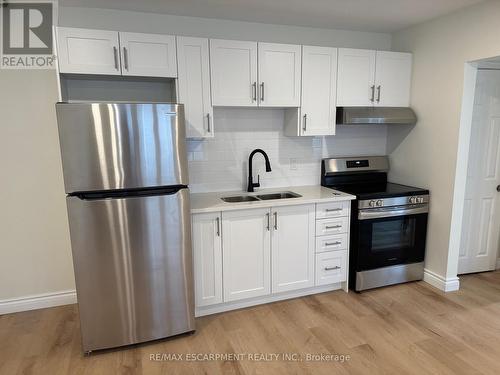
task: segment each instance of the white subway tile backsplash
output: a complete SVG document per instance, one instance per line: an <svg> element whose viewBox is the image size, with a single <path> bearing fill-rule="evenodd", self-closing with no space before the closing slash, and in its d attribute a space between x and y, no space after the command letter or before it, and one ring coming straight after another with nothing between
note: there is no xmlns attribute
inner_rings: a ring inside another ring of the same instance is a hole
<svg viewBox="0 0 500 375"><path fill-rule="evenodd" d="M187 141L188 160L191 192L245 190L247 181L248 157L253 148L261 148L268 154L273 172L266 173L262 155L254 156L254 179L259 173L261 186L269 188L287 186L315 185L320 183L320 162L323 157L366 155L382 155L386 154L387 130L386 126L337 126L337 135L329 137L287 137L283 135L284 109L244 109L216 108L214 112L214 121L215 137L211 139ZM295 159L295 169L290 168L290 159Z"/></svg>

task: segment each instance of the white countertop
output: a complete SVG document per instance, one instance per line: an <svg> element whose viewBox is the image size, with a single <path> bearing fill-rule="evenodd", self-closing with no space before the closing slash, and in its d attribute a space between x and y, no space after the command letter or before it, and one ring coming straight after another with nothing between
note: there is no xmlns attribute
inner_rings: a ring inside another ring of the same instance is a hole
<svg viewBox="0 0 500 375"><path fill-rule="evenodd" d="M191 214L234 210L283 206L318 203L352 200L357 198L352 195L320 186L295 186L293 187L286 187L267 189L258 189L253 193L249 193L241 191L234 191L202 193L193 193L190 195L191 201ZM254 195L281 192L289 192L287 191L296 193L302 195L300 197L285 199L263 200L246 202L232 203L225 202L220 198L242 195Z"/></svg>

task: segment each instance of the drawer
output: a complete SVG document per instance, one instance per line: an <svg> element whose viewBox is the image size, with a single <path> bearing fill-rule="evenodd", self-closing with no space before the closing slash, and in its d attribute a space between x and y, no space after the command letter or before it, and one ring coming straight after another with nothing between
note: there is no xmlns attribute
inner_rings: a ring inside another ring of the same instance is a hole
<svg viewBox="0 0 500 375"><path fill-rule="evenodd" d="M345 201L341 202L335 202L316 204L316 218L318 219L340 217L349 216L351 203L350 201Z"/></svg>
<svg viewBox="0 0 500 375"><path fill-rule="evenodd" d="M326 219L316 220L316 236L321 236L338 234L347 233L349 226L349 217L341 217L339 218Z"/></svg>
<svg viewBox="0 0 500 375"><path fill-rule="evenodd" d="M316 276L315 285L317 286L342 282L347 281L347 250L342 251L334 251L316 254L316 270L315 272Z"/></svg>
<svg viewBox="0 0 500 375"><path fill-rule="evenodd" d="M348 250L348 233L343 234L326 236L316 237L316 245L315 249L316 253L326 252L329 251Z"/></svg>

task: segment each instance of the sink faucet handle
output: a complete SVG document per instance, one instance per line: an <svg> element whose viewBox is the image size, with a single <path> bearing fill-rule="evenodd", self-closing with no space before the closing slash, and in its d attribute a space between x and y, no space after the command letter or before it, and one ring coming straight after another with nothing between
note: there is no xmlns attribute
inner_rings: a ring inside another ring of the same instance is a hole
<svg viewBox="0 0 500 375"><path fill-rule="evenodd" d="M253 185L256 187L260 187L260 176L258 173L257 178L257 182Z"/></svg>

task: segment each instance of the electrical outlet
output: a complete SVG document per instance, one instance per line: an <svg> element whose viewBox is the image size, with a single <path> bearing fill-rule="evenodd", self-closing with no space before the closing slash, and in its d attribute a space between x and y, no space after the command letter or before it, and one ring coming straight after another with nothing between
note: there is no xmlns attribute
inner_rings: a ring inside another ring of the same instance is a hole
<svg viewBox="0 0 500 375"><path fill-rule="evenodd" d="M290 170L297 170L298 168L297 163L297 159L295 158L290 158Z"/></svg>

